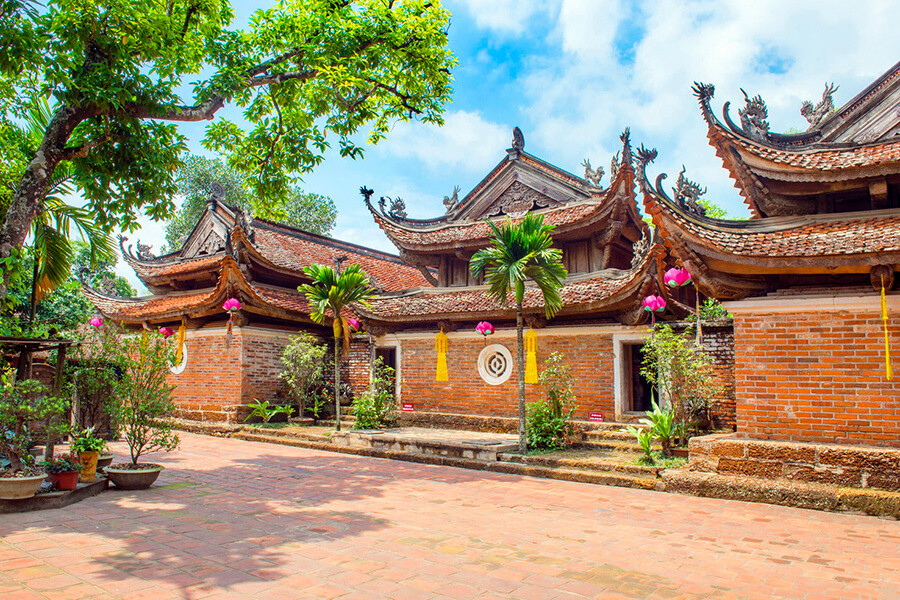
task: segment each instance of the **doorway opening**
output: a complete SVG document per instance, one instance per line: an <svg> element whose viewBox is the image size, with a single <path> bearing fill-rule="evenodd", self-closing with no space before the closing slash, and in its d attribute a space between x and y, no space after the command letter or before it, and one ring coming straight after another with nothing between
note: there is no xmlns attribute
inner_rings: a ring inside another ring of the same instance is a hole
<svg viewBox="0 0 900 600"><path fill-rule="evenodd" d="M626 386L626 394L625 411L630 412L643 412L652 410L651 401L651 393L652 387L650 383L641 373L641 365L643 356L641 352L642 343L627 343L622 345L625 351L623 355Z"/></svg>

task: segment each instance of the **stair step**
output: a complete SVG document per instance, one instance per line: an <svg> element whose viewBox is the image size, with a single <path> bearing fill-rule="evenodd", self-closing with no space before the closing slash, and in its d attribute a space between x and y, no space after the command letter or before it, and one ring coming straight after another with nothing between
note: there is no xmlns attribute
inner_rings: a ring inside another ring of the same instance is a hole
<svg viewBox="0 0 900 600"><path fill-rule="evenodd" d="M516 454L499 454L498 461L556 468L561 468L597 472L624 473L654 477L665 468L661 467L639 465L628 462L633 457L629 454L619 457L623 460L617 460L565 458L543 455L524 456Z"/></svg>
<svg viewBox="0 0 900 600"><path fill-rule="evenodd" d="M584 441L618 440L636 442L636 438L634 434L626 431L614 430L599 430L584 433Z"/></svg>
<svg viewBox="0 0 900 600"><path fill-rule="evenodd" d="M585 449L602 450L613 450L623 452L640 454L642 451L640 445L633 439L629 441L617 439L602 439L597 439L587 440L577 443L576 447ZM660 446L654 442L653 449L659 450Z"/></svg>

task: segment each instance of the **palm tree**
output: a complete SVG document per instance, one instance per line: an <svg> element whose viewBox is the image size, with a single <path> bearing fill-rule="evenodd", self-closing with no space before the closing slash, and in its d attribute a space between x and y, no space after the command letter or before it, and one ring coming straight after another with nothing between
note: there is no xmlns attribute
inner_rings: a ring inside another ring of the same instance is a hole
<svg viewBox="0 0 900 600"><path fill-rule="evenodd" d="M324 323L329 310L333 319L334 345L334 384L336 431L340 431L340 385L341 337L344 341L344 354L348 352L351 333L351 326L347 318L340 315L342 309L352 303L356 302L369 307L367 300L375 293L365 273L358 264L351 264L341 272L327 266L312 265L303 269L313 282L300 285L297 290L305 293L313 311L310 316L314 322L320 324Z"/></svg>
<svg viewBox="0 0 900 600"><path fill-rule="evenodd" d="M508 217L499 229L493 222L487 221L493 232L489 246L475 253L470 262L470 269L474 277L484 276L489 288L488 297L506 306L510 289L514 291L516 304L519 441L519 451L524 454L527 449L526 434L523 323L523 305L526 280L533 280L542 293L546 317L551 317L561 309L563 304L559 292L567 276L567 272L561 261L562 251L552 247L553 241L550 235L555 226L544 224L543 215L535 215L528 213L520 223L514 224Z"/></svg>
<svg viewBox="0 0 900 600"><path fill-rule="evenodd" d="M70 162L64 161L57 166L49 183L42 210L31 223L34 264L29 325L34 321L36 304L54 288L66 281L69 277L76 252L72 242L73 228L90 245L92 266L100 261L115 261L115 251L112 239L108 232L98 226L89 210L68 204L62 196L73 195L75 191L71 185L75 170ZM38 146L50 121L52 112L46 98L37 98L32 104L27 115L26 126L21 129L27 145Z"/></svg>

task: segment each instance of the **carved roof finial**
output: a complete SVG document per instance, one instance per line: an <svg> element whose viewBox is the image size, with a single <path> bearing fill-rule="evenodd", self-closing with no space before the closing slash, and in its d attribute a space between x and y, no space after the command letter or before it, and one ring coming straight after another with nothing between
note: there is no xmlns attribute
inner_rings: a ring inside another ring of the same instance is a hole
<svg viewBox="0 0 900 600"><path fill-rule="evenodd" d="M602 187L601 182L602 178L605 173L603 167L598 166L595 170L592 168L589 159L584 159L581 165L584 167L584 179L592 186L599 189Z"/></svg>
<svg viewBox="0 0 900 600"><path fill-rule="evenodd" d="M622 157L622 164L631 165L633 161L631 144L630 139L630 127L626 127L622 134L620 136L620 140L623 144Z"/></svg>
<svg viewBox="0 0 900 600"><path fill-rule="evenodd" d="M524 136L520 128L517 125L513 130L512 149L520 152L524 150L525 144Z"/></svg>
<svg viewBox="0 0 900 600"><path fill-rule="evenodd" d="M767 106L759 94L750 99L746 91L742 89L741 90L745 98L745 107L737 111L740 117L742 130L750 137L759 141L767 141L769 129Z"/></svg>
<svg viewBox="0 0 900 600"><path fill-rule="evenodd" d="M458 194L460 190L460 186L454 186L452 197L444 196L443 203L448 213L449 212L456 208L459 203Z"/></svg>
<svg viewBox="0 0 900 600"><path fill-rule="evenodd" d="M826 118L835 110L833 99L833 94L840 87L826 82L824 91L820 102L814 106L811 101L804 101L800 110L801 115L810 123L808 131L813 130Z"/></svg>
<svg viewBox="0 0 900 600"><path fill-rule="evenodd" d="M366 203L370 202L371 197L375 191L364 186L361 186L359 190Z"/></svg>
<svg viewBox="0 0 900 600"><path fill-rule="evenodd" d="M223 185L219 181L214 181L209 184L208 192L209 190L207 202L210 210L214 210L218 202L224 202L225 198L225 190Z"/></svg>
<svg viewBox="0 0 900 600"><path fill-rule="evenodd" d="M681 207L691 212L700 216L706 216L706 209L699 201L702 195L706 193L706 188L702 188L696 183L692 181L685 176L686 170L684 164L673 189L675 200Z"/></svg>
<svg viewBox="0 0 900 600"><path fill-rule="evenodd" d="M399 197L393 198L382 196L379 200L379 207L382 213L395 220L405 220L407 217L405 201ZM390 208L386 210L385 205L388 200L390 200Z"/></svg>

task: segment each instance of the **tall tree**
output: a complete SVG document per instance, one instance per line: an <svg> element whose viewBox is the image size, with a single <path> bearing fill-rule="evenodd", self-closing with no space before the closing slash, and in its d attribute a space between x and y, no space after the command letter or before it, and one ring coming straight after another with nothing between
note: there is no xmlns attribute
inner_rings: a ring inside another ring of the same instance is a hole
<svg viewBox="0 0 900 600"><path fill-rule="evenodd" d="M367 142L378 143L397 119L439 123L452 89L450 71L456 61L447 49L448 14L437 0L279 0L273 8L255 12L246 31L228 29L234 13L226 0L200 2L105 0L90 2L59 0L44 5L26 0L2 0L0 12L0 117L19 115L33 96L50 93L58 104L36 152L28 159L0 229L0 262L11 256L24 240L60 161L72 161L74 181L99 225L134 230L140 209L156 220L173 212L174 170L186 145L174 123L211 120L229 102L242 108L245 126L222 118L208 125L204 146L229 156L230 165L246 175L257 200L288 196L297 177L322 161L324 152L336 139L341 156L359 157L363 151L354 134L369 126ZM194 78L190 102L179 97L180 87ZM254 212L265 217L266 204L259 200ZM0 294L5 296L9 272L6 268Z"/></svg>
<svg viewBox="0 0 900 600"><path fill-rule="evenodd" d="M225 190L225 202L238 208L253 210L253 203L242 174L230 167L220 159L212 159L191 155L184 162L177 172L176 178L179 195L184 197L184 201L178 210L166 224L167 251L177 250L184 242L206 209L211 182L219 182ZM331 198L317 194L304 192L294 186L287 197L271 202L267 211L269 218L294 227L322 235L328 235L334 226L336 217L336 208Z"/></svg>
<svg viewBox="0 0 900 600"><path fill-rule="evenodd" d="M358 264L352 264L342 271L337 271L328 266L312 265L304 269L313 283L300 285L297 290L305 293L313 311L310 316L313 321L320 324L324 323L329 312L331 313L334 338L334 384L336 431L341 430L340 388L341 342L343 338L344 354L349 351L349 343L353 328L348 318L341 316L341 310L355 302L368 307L367 299L373 295L374 291L365 273Z"/></svg>
<svg viewBox="0 0 900 600"><path fill-rule="evenodd" d="M493 233L488 247L476 252L470 260L470 269L475 278L483 275L488 287L488 296L503 305L507 305L509 292L513 290L516 306L519 439L519 451L524 454L527 449L525 391L525 368L523 330L523 306L526 280L534 281L542 295L546 317L550 318L562 308L562 300L559 292L568 274L562 263L562 251L552 247L553 241L550 234L555 226L544 224L543 216L529 213L516 225L509 218L498 228L493 222L487 221Z"/></svg>

